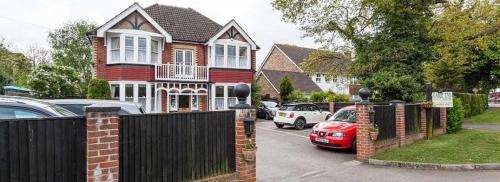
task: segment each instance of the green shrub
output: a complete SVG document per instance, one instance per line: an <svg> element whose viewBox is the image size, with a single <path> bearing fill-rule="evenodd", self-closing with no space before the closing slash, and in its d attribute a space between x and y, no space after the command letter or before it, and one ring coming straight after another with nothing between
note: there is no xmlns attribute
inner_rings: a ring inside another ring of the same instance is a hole
<svg viewBox="0 0 500 182"><path fill-rule="evenodd" d="M455 97L453 100L453 107L448 109L447 128L447 133L454 133L458 131L462 128L462 126L464 115L464 108L462 104L461 100Z"/></svg>
<svg viewBox="0 0 500 182"><path fill-rule="evenodd" d="M289 94L288 97L288 101L291 102L308 102L309 100L309 98L308 97L304 95L305 94L297 90L295 90Z"/></svg>
<svg viewBox="0 0 500 182"><path fill-rule="evenodd" d="M453 93L453 95L461 101L464 109L464 114L466 118L469 117L480 114L487 110L488 108L488 100L487 95L483 94L479 94L461 93Z"/></svg>
<svg viewBox="0 0 500 182"><path fill-rule="evenodd" d="M87 92L87 98L90 99L105 99L110 100L111 98L111 94L110 87L109 83L105 80L98 79L94 79L89 82Z"/></svg>
<svg viewBox="0 0 500 182"><path fill-rule="evenodd" d="M325 102L328 96L329 96L329 92L319 91L321 92L312 92L311 97L310 95L310 100L313 102Z"/></svg>

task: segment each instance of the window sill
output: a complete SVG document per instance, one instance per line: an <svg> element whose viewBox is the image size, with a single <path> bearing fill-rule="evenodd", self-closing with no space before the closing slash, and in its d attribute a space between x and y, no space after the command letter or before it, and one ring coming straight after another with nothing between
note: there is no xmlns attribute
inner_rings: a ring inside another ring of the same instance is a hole
<svg viewBox="0 0 500 182"><path fill-rule="evenodd" d="M120 62L116 63L108 63L105 65L111 66L126 65L130 65L145 66L155 66L155 64L149 63L141 63L125 62Z"/></svg>
<svg viewBox="0 0 500 182"><path fill-rule="evenodd" d="M243 68L229 67L222 67L216 66L212 66L209 68L221 69L225 69L240 70L251 70L251 68Z"/></svg>

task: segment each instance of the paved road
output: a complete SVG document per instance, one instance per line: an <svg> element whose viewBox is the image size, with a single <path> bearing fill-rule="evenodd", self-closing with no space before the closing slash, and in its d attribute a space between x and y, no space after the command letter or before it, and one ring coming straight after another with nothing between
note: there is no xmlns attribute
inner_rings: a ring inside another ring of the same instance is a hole
<svg viewBox="0 0 500 182"><path fill-rule="evenodd" d="M452 171L428 170L415 170L394 168L378 167L362 164L354 160L354 155L344 151L322 149L312 146L307 136L310 129L299 131L289 128L281 129L277 129L271 121L260 120L256 123L258 151L257 154L257 181L263 182L284 181L290 182L297 181L331 182L344 181L393 182L391 181L411 182L434 181L438 182L451 181L463 181L500 182L500 171L462 171L458 172Z"/></svg>

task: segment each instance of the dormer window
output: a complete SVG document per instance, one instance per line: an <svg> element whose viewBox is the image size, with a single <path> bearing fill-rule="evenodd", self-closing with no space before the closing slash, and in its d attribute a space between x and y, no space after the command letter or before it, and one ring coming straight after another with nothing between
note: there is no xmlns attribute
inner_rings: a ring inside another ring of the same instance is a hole
<svg viewBox="0 0 500 182"><path fill-rule="evenodd" d="M160 62L161 58L161 45L160 47L161 38L157 38L152 36L145 35L123 34L111 34L108 39L108 64L120 63L133 64L155 64Z"/></svg>
<svg viewBox="0 0 500 182"><path fill-rule="evenodd" d="M250 69L249 64L250 56L248 52L250 46L246 43L240 42L234 41L236 40L231 41L223 40L217 40L214 46L214 56L212 64L215 67L229 68L242 69Z"/></svg>

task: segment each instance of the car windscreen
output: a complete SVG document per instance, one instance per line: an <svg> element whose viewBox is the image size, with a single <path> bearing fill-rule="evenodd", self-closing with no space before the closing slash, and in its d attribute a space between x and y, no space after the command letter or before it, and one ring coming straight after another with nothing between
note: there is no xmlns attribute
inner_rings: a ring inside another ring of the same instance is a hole
<svg viewBox="0 0 500 182"><path fill-rule="evenodd" d="M273 108L277 106L277 103L273 102L261 102L268 108Z"/></svg>
<svg viewBox="0 0 500 182"><path fill-rule="evenodd" d="M281 106L279 110L284 111L294 111L296 106L294 105L284 105L282 106Z"/></svg>
<svg viewBox="0 0 500 182"><path fill-rule="evenodd" d="M350 122L355 122L356 120L356 115L355 110L344 109L337 112L331 117L327 120L332 121Z"/></svg>

